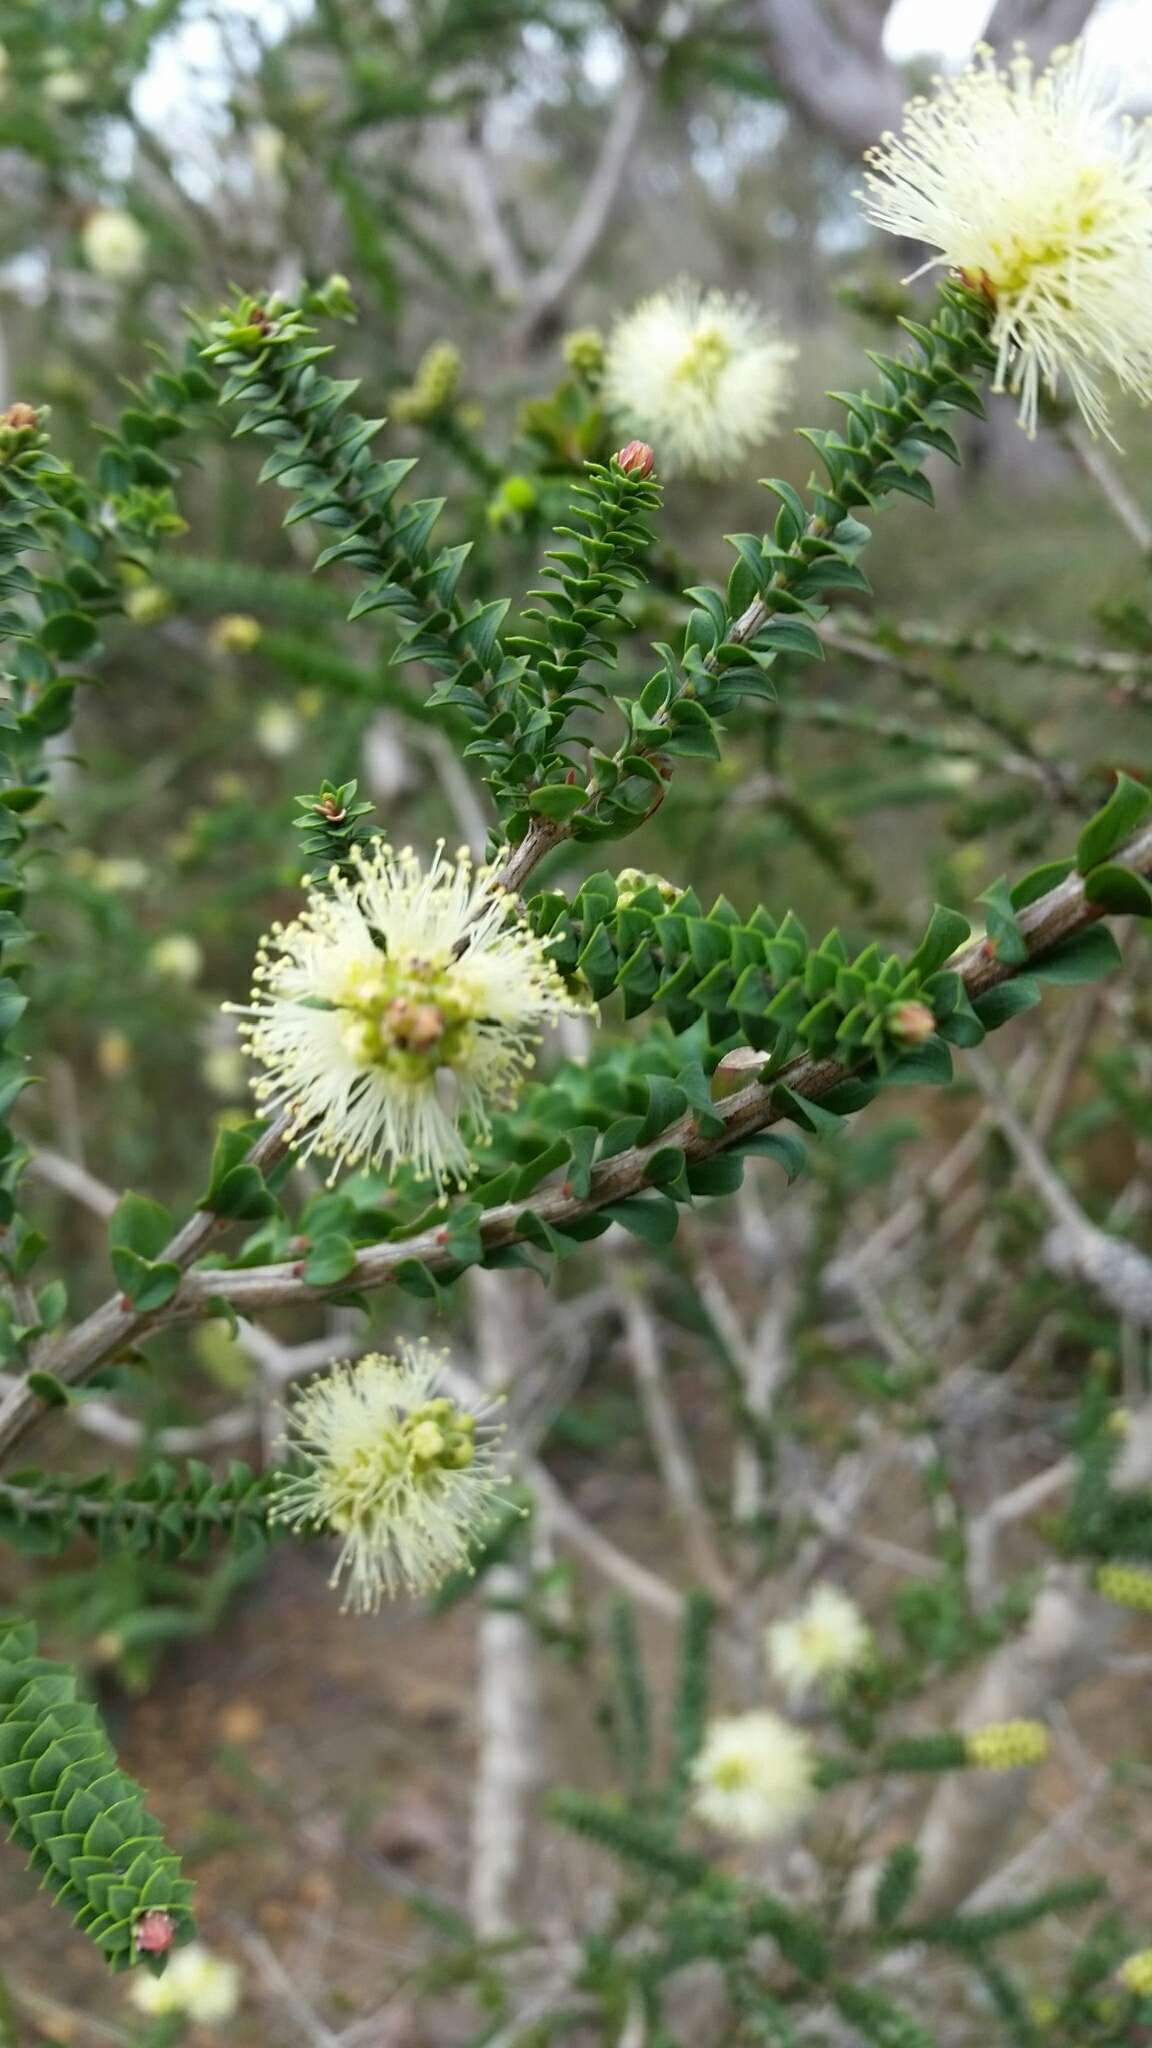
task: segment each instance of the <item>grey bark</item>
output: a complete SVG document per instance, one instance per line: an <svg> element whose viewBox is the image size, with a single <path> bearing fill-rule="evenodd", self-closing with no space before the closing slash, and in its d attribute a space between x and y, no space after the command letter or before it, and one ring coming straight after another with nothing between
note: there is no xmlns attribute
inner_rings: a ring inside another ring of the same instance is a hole
<svg viewBox="0 0 1152 2048"><path fill-rule="evenodd" d="M759 0L758 11L768 58L785 95L825 138L858 157L887 130L898 128L908 88L902 71L885 56L882 43L883 16L872 0ZM1079 34L1095 10L1097 0L998 0L985 38L1002 52L1023 39L1038 62L1046 59L1054 48Z"/></svg>

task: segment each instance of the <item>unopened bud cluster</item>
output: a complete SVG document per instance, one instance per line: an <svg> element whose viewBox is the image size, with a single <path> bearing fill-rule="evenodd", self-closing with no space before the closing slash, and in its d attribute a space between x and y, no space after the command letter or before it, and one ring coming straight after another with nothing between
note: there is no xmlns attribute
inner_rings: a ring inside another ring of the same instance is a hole
<svg viewBox="0 0 1152 2048"><path fill-rule="evenodd" d="M1021 1719L998 1723L992 1723L966 1734L964 1738L966 1755L970 1764L980 1769L1002 1771L1038 1764L1046 1758L1049 1748L1049 1732L1044 1724L1034 1720Z"/></svg>
<svg viewBox="0 0 1152 2048"><path fill-rule="evenodd" d="M1152 1998L1152 1947L1133 1954L1124 1962L1117 1973L1119 1981L1127 1990L1142 1998Z"/></svg>
<svg viewBox="0 0 1152 2048"><path fill-rule="evenodd" d="M420 361L415 377L410 385L392 393L391 410L396 420L409 424L427 423L450 412L459 391L461 367L461 353L451 342L441 341L429 348Z"/></svg>
<svg viewBox="0 0 1152 2048"><path fill-rule="evenodd" d="M209 644L211 651L216 654L242 654L254 650L258 645L262 636L262 628L260 622L249 614L230 613L219 616L210 631Z"/></svg>
<svg viewBox="0 0 1152 2048"><path fill-rule="evenodd" d="M1098 1569L1095 1582L1097 1591L1105 1598L1119 1605L1142 1611L1152 1612L1152 1569L1120 1564L1107 1564Z"/></svg>
<svg viewBox="0 0 1152 2048"><path fill-rule="evenodd" d="M628 908L640 895L650 890L656 891L666 905L674 904L683 892L678 886L657 873L649 873L634 867L621 869L616 879L617 897L617 908L621 910Z"/></svg>
<svg viewBox="0 0 1152 2048"><path fill-rule="evenodd" d="M596 379L602 374L605 360L605 346L603 333L597 328L591 327L570 332L564 339L563 352L565 363L579 375L589 380Z"/></svg>
<svg viewBox="0 0 1152 2048"><path fill-rule="evenodd" d="M45 437L40 430L44 411L24 402L15 402L0 414L0 463L41 443Z"/></svg>

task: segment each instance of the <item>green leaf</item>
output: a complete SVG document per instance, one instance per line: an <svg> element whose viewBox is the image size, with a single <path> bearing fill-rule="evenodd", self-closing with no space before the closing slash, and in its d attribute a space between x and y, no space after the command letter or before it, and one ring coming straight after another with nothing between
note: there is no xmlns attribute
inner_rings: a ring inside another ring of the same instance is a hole
<svg viewBox="0 0 1152 2048"><path fill-rule="evenodd" d="M66 1285L60 1278L47 1283L37 1296L37 1308L41 1326L46 1330L51 1330L59 1326L67 1311L68 1298Z"/></svg>
<svg viewBox="0 0 1152 2048"><path fill-rule="evenodd" d="M844 1117L825 1108L822 1104L800 1095L781 1082L772 1090L773 1106L802 1128L818 1138L828 1138L838 1135L844 1125Z"/></svg>
<svg viewBox="0 0 1152 2048"><path fill-rule="evenodd" d="M772 1131L758 1134L740 1144L739 1151L746 1156L771 1158L782 1167L789 1184L795 1181L807 1164L807 1151L802 1141L790 1133Z"/></svg>
<svg viewBox="0 0 1152 2048"><path fill-rule="evenodd" d="M990 989L974 1000L972 1006L979 1020L988 1032L994 1030L1041 1002L1041 989L1033 976L1018 976Z"/></svg>
<svg viewBox="0 0 1152 2048"><path fill-rule="evenodd" d="M688 1160L686 1172L688 1186L693 1194L708 1197L719 1197L737 1191L743 1182L743 1161L733 1152L698 1161Z"/></svg>
<svg viewBox="0 0 1152 2048"><path fill-rule="evenodd" d="M73 1402L74 1396L66 1386L50 1372L40 1370L29 1373L26 1383L29 1389L46 1407L55 1408L66 1407Z"/></svg>
<svg viewBox="0 0 1152 2048"><path fill-rule="evenodd" d="M882 1868L875 1895L875 1914L877 1925L887 1932L899 1921L912 1897L919 1872L920 1856L915 1843L901 1843L889 1853Z"/></svg>
<svg viewBox="0 0 1152 2048"><path fill-rule="evenodd" d="M994 956L1008 965L1020 964L1028 959L1028 946L1017 919L1014 905L1006 880L1000 877L982 893L978 900L986 906L986 920L987 946Z"/></svg>
<svg viewBox="0 0 1152 2048"><path fill-rule="evenodd" d="M152 1313L164 1306L176 1292L183 1276L179 1266L171 1262L154 1262L144 1258L129 1248L121 1246L112 1250L112 1264L119 1286L138 1312L145 1314Z"/></svg>
<svg viewBox="0 0 1152 2048"><path fill-rule="evenodd" d="M61 611L44 620L39 636L41 646L57 660L74 660L91 649L97 638L95 626L87 616L75 611Z"/></svg>
<svg viewBox="0 0 1152 2048"><path fill-rule="evenodd" d="M109 1242L113 1249L123 1248L135 1254L142 1260L153 1260L164 1249L172 1235L173 1223L170 1213L160 1204L147 1197L129 1191L124 1194L112 1215L109 1224Z"/></svg>
<svg viewBox="0 0 1152 2048"><path fill-rule="evenodd" d="M1108 858L1136 829L1152 810L1152 791L1122 772L1117 775L1116 785L1106 805L1085 826L1078 840L1076 862L1079 873L1085 874Z"/></svg>
<svg viewBox="0 0 1152 2048"><path fill-rule="evenodd" d="M1030 971L1033 979L1055 985L1073 985L1097 979L1122 965L1122 957L1111 931L1104 924L1098 924L1076 934L1056 948L1032 961Z"/></svg>
<svg viewBox="0 0 1152 2048"><path fill-rule="evenodd" d="M198 1199L197 1208L215 1211L220 1187L226 1177L244 1161L252 1143L262 1128L258 1122L250 1121L238 1126L225 1126L218 1131L213 1151L207 1191Z"/></svg>
<svg viewBox="0 0 1152 2048"><path fill-rule="evenodd" d="M824 644L812 626L797 617L775 617L758 631L752 644L756 650L768 650L819 660L827 658Z"/></svg>
<svg viewBox="0 0 1152 2048"><path fill-rule="evenodd" d="M908 962L908 971L923 979L937 972L970 935L971 927L967 919L957 912L945 906L935 905L928 928L916 951Z"/></svg>
<svg viewBox="0 0 1152 2048"><path fill-rule="evenodd" d="M581 783L548 785L531 792L527 798L532 811L556 821L565 822L587 803L586 790Z"/></svg>
<svg viewBox="0 0 1152 2048"><path fill-rule="evenodd" d="M1033 870L1013 886L1010 893L1013 906L1018 910L1027 906L1057 886L1075 871L1075 861L1070 858L1048 862Z"/></svg>
<svg viewBox="0 0 1152 2048"><path fill-rule="evenodd" d="M664 1196L646 1195L629 1198L603 1207L600 1214L621 1225L633 1235L651 1246L661 1248L671 1243L675 1237L678 1225L678 1212L675 1204Z"/></svg>
<svg viewBox="0 0 1152 2048"><path fill-rule="evenodd" d="M1084 893L1087 900L1100 905L1111 914L1152 917L1152 889L1147 881L1133 870L1108 861L1091 870L1084 883Z"/></svg>
<svg viewBox="0 0 1152 2048"><path fill-rule="evenodd" d="M953 1078L953 1065L948 1047L940 1037L934 1036L918 1047L901 1053L884 1069L883 1086L947 1085Z"/></svg>
<svg viewBox="0 0 1152 2048"><path fill-rule="evenodd" d="M214 1200L209 1206L219 1216L240 1220L259 1220L276 1213L279 1205L267 1186L259 1169L250 1164L241 1163L223 1176L216 1188Z"/></svg>
<svg viewBox="0 0 1152 2048"><path fill-rule="evenodd" d="M324 1233L314 1240L303 1263L302 1276L307 1284L318 1287L330 1287L347 1278L356 1264L356 1248L348 1238L337 1233Z"/></svg>

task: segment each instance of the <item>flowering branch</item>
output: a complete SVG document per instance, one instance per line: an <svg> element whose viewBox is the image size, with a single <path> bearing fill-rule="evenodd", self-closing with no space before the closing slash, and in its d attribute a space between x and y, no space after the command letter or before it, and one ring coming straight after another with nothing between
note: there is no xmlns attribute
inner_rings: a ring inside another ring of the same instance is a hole
<svg viewBox="0 0 1152 2048"><path fill-rule="evenodd" d="M519 1202L500 1203L482 1214L476 1228L485 1256L532 1239L542 1225L561 1231L650 1188L649 1168L656 1154L678 1146L691 1163L713 1160L791 1116L788 1096L819 1104L851 1077L853 1069L836 1059L804 1055L781 1068L768 1088L755 1081L715 1107L721 1130L715 1137L702 1135L691 1109L649 1145L631 1147L596 1168L588 1194L579 1197L560 1185L538 1195L529 1209ZM230 1270L187 1271L222 1225L219 1216L200 1211L175 1238L166 1254L186 1275L165 1306L152 1314L134 1313L119 1294L107 1301L46 1355L42 1363L63 1386L74 1386L149 1331L178 1319L212 1313L215 1305L227 1302L246 1315L295 1302L321 1299L327 1290L307 1281L298 1261ZM1088 897L1084 878L1071 875L1018 913L1018 924L1027 949L1023 960L1005 961L987 940L974 940L953 963L970 1000L1018 976L1030 962L1099 921L1103 907ZM434 1226L416 1236L363 1248L339 1284L340 1291L375 1289L394 1281L398 1269L417 1259L432 1274L458 1271L458 1254L443 1227ZM43 1412L39 1397L25 1384L17 1384L0 1406L0 1456L11 1450ZM1145 827L1116 852L1115 861L1136 875L1152 877L1152 827ZM267 1132L253 1152L266 1167L284 1154L287 1138L282 1125Z"/></svg>

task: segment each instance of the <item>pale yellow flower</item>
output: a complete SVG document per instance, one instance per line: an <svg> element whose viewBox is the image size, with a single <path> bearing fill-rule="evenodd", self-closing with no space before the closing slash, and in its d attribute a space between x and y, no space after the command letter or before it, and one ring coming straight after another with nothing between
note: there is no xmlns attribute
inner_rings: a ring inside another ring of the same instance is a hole
<svg viewBox="0 0 1152 2048"><path fill-rule="evenodd" d="M831 1583L816 1585L804 1606L795 1614L771 1625L767 1632L768 1657L773 1673L788 1693L797 1698L814 1684L850 1673L866 1663L871 1653L871 1634L855 1602Z"/></svg>
<svg viewBox="0 0 1152 2048"><path fill-rule="evenodd" d="M174 933L155 942L148 952L148 965L156 976L190 985L198 979L203 967L203 952L197 940L189 934Z"/></svg>
<svg viewBox="0 0 1152 2048"><path fill-rule="evenodd" d="M694 1812L717 1830L749 1840L762 1839L788 1830L810 1810L817 1800L812 1750L805 1732L768 1710L756 1710L712 1721L692 1768Z"/></svg>
<svg viewBox="0 0 1152 2048"><path fill-rule="evenodd" d="M334 877L329 892L315 891L293 925L274 928L258 959L253 1000L241 1029L264 1072L256 1084L257 1098L277 1113L286 1111L305 1151L352 1164L409 1164L441 1189L467 1178L471 1161L468 1138L484 1138L494 1109L511 1105L530 1066L545 1021L588 1009L587 1003L569 994L544 945L488 869L476 869L465 849L451 862L439 848L427 869L414 853L378 843L357 857L353 877Z"/></svg>
<svg viewBox="0 0 1152 2048"><path fill-rule="evenodd" d="M81 234L81 243L85 259L91 269L111 282L128 283L140 279L146 267L148 243L145 231L132 215L122 209L100 208L91 213L85 222Z"/></svg>
<svg viewBox="0 0 1152 2048"><path fill-rule="evenodd" d="M202 2026L218 2025L231 2019L238 2009L241 1992L241 1972L235 1964L214 1954L195 1941L172 1952L163 1975L156 1977L142 1970L133 1975L128 1996L137 2010L150 2017L178 2016Z"/></svg>
<svg viewBox="0 0 1152 2048"><path fill-rule="evenodd" d="M303 723L292 707L272 701L262 705L257 712L254 729L257 744L264 753L274 759L284 758L293 753L300 743L303 733Z"/></svg>
<svg viewBox="0 0 1152 2048"><path fill-rule="evenodd" d="M331 1583L347 1580L345 1606L364 1613L378 1607L385 1596L428 1591L467 1563L471 1543L492 1510L497 1486L493 1427L439 1391L445 1360L423 1341L397 1343L397 1356L370 1354L310 1382L296 1398L289 1414L290 1440L300 1469L285 1472L273 1500L270 1516L298 1530L329 1530L344 1538Z"/></svg>
<svg viewBox="0 0 1152 2048"><path fill-rule="evenodd" d="M1152 1947L1133 1954L1124 1962L1117 1973L1119 1980L1126 1989L1143 1998L1152 1998Z"/></svg>
<svg viewBox="0 0 1152 2048"><path fill-rule="evenodd" d="M617 323L607 342L602 399L618 425L651 445L659 474L689 473L719 477L734 473L750 451L758 447L780 424L788 388L788 369L798 351L783 340L751 300L683 284L648 298Z"/></svg>
<svg viewBox="0 0 1152 2048"><path fill-rule="evenodd" d="M870 155L863 204L873 222L892 233L926 243L940 253L931 260L957 272L992 302L992 340L997 350L995 387L1019 398L1021 425L1034 433L1040 394L1067 387L1093 432L1107 430L1106 378L1147 402L1152 396L1152 126L1118 118L1125 80L1102 77L1079 44L1058 52L1039 75L1022 49L1002 68L991 50L982 49L965 71L938 81L933 96L909 104L901 136L888 135Z"/></svg>

